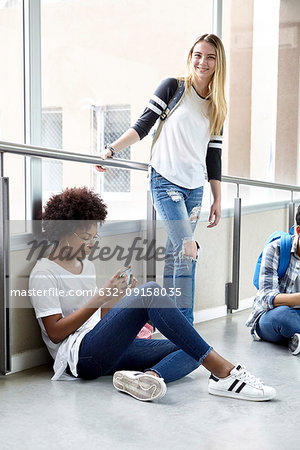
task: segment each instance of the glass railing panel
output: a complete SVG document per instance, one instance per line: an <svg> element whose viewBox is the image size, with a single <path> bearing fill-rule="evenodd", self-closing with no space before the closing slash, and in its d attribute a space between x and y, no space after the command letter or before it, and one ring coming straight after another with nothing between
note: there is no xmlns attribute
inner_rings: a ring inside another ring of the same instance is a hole
<svg viewBox="0 0 300 450"><path fill-rule="evenodd" d="M280 191L276 189L269 189L250 186L240 186L240 195L242 199L241 220L240 266L240 300L246 299L255 295L256 289L252 282L258 256L264 247L264 245L270 235L277 230L288 231L288 224L289 212L288 207L290 196L289 191Z"/></svg>
<svg viewBox="0 0 300 450"><path fill-rule="evenodd" d="M25 186L26 186L26 179L25 166L24 164L25 158L22 156L5 153L3 157L4 167L4 177L9 177L9 211L10 219L17 222L19 226L14 226L12 231L14 234L26 232L25 218L27 198Z"/></svg>

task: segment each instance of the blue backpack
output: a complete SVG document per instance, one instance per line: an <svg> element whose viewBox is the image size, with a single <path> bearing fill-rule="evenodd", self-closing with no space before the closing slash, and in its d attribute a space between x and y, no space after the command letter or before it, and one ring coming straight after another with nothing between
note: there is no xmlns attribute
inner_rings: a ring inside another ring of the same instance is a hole
<svg viewBox="0 0 300 450"><path fill-rule="evenodd" d="M292 241L292 237L294 232L294 227L292 227L289 233L284 232L280 231L277 231L270 235L264 247L264 249L267 245L275 240L280 239L280 253L278 271L278 278L282 278L287 270L290 261ZM254 275L253 279L253 283L256 288L259 289L259 278L260 274L262 257L263 251L262 251L257 261Z"/></svg>

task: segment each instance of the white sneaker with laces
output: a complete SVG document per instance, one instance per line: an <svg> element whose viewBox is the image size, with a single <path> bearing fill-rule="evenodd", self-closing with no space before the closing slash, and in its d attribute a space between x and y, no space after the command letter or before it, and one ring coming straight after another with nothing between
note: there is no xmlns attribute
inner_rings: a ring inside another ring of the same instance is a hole
<svg viewBox="0 0 300 450"><path fill-rule="evenodd" d="M300 353L300 335L299 333L295 333L293 337L289 340L289 348L294 356Z"/></svg>
<svg viewBox="0 0 300 450"><path fill-rule="evenodd" d="M249 373L244 366L239 364L231 370L229 377L223 378L219 378L212 374L209 379L208 388L208 392L213 395L222 396L251 401L265 401L273 399L276 395L276 390L272 387L264 385L260 379Z"/></svg>
<svg viewBox="0 0 300 450"><path fill-rule="evenodd" d="M118 390L126 393L139 400L144 401L150 401L158 399L164 396L166 392L167 388L165 383L163 379L150 374L148 374L141 372L128 371L122 370L124 371L117 371L113 376L113 386Z"/></svg>

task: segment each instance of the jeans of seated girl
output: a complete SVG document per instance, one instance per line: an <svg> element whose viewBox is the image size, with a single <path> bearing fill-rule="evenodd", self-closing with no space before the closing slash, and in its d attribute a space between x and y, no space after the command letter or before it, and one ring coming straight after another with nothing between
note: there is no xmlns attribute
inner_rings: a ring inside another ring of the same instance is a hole
<svg viewBox="0 0 300 450"><path fill-rule="evenodd" d="M209 354L212 349L195 330L174 304L173 300L166 296L158 284L151 282L143 285L133 291L131 295L125 297L115 305L91 331L84 336L80 346L77 368L78 376L85 379L94 379L104 375L109 375L119 370L132 370L139 371L152 370L158 373L167 382L180 379L200 366L204 358ZM149 319L167 339L151 340L136 338L137 333Z"/></svg>
<svg viewBox="0 0 300 450"><path fill-rule="evenodd" d="M291 307L287 306L279 306L268 311L261 316L259 320L257 325L256 330L259 336L264 340L276 343L283 344L288 344L289 339L296 333L300 333L300 309L295 309Z"/></svg>
<svg viewBox="0 0 300 450"><path fill-rule="evenodd" d="M152 168L151 173L150 188L153 201L156 210L167 232L168 236L165 253L164 280L164 285L168 294L188 320L193 324L193 317L195 278L196 259L189 256L185 256L184 248L186 243L194 240L193 234L199 218L201 209L203 193L203 186L195 189L189 189L178 186L168 181Z"/></svg>

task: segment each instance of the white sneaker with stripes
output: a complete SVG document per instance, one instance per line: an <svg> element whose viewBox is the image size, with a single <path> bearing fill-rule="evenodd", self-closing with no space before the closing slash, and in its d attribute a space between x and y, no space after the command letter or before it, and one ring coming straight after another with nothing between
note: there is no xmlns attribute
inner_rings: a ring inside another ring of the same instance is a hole
<svg viewBox="0 0 300 450"><path fill-rule="evenodd" d="M139 400L144 401L150 401L155 400L164 396L167 390L166 384L163 379L150 374L147 374L142 372L138 372L122 370L114 373L113 378L113 386L118 390L126 393Z"/></svg>
<svg viewBox="0 0 300 450"><path fill-rule="evenodd" d="M289 340L289 348L293 355L298 355L300 352L300 335L299 333L295 333L293 337Z"/></svg>
<svg viewBox="0 0 300 450"><path fill-rule="evenodd" d="M256 401L265 401L273 399L276 395L276 390L272 387L264 385L260 379L249 373L244 366L239 364L231 370L229 377L223 378L219 378L212 374L209 379L208 388L208 392L213 395L229 397L243 400Z"/></svg>

